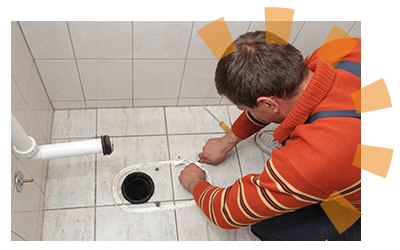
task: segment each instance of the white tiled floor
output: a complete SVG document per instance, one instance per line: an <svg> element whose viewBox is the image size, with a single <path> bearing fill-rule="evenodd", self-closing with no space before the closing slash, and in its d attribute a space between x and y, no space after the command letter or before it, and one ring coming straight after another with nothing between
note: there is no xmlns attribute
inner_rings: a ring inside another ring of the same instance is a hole
<svg viewBox="0 0 400 250"><path fill-rule="evenodd" d="M52 143L95 138L107 134L113 139L115 149L111 156L91 155L50 160L49 165L44 221L43 240L172 240L232 240L233 231L220 229L210 222L197 206L143 213L134 213L126 211L115 204L111 190L114 178L122 169L136 164L183 159L198 161L197 155L207 140L213 137L222 137L225 133L215 120L201 107L168 107L164 108L140 108L55 111L54 115ZM214 185L225 187L230 185L238 178L250 173L260 173L267 158L256 146L252 137L241 143L229 153L225 161L215 166L205 164ZM181 168L164 165L157 172L150 169L142 169L153 178L156 188L155 195L145 204L128 206L154 207L158 201L163 206L183 203L192 199L192 195L182 187L177 179ZM210 110L227 124L231 125L241 112L235 106L208 106Z"/></svg>

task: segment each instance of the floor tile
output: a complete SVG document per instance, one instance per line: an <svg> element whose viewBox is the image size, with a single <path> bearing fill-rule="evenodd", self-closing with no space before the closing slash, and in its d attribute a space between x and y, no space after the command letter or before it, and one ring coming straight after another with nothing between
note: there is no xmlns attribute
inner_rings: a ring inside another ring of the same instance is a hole
<svg viewBox="0 0 400 250"><path fill-rule="evenodd" d="M202 148L208 139L215 137L221 137L225 134L205 134L203 135L173 135L169 136L169 143L171 159L174 160L181 160L198 161L198 155L202 150ZM172 168L172 173L175 199L192 199L193 197L191 193L186 190L181 186L179 182L178 177L185 166L177 166Z"/></svg>
<svg viewBox="0 0 400 250"><path fill-rule="evenodd" d="M206 164L202 165L207 169L210 174L212 180L211 184L216 186L223 187L227 187L233 185L236 180L242 176L236 152L234 150L230 151L222 162L216 165Z"/></svg>
<svg viewBox="0 0 400 250"><path fill-rule="evenodd" d="M211 179L211 184L221 187L227 187L233 184L237 179L241 177L241 173L236 152L235 150L232 150L221 163L216 165L206 164L201 164L208 172ZM170 149L172 158L177 155L181 155L181 159L185 159L193 161L197 161L198 159L197 154L208 138L215 137L215 135L177 135L175 136L169 136ZM185 166L181 165L172 168L172 174L175 198L176 200L185 199L191 199L193 198L192 194L184 189L179 182L178 177Z"/></svg>
<svg viewBox="0 0 400 250"><path fill-rule="evenodd" d="M197 205L184 208L178 209L176 211L178 231L180 241L225 241L230 239L230 234L234 232L231 230L225 230L218 227L211 222L209 220L199 208Z"/></svg>
<svg viewBox="0 0 400 250"><path fill-rule="evenodd" d="M43 241L90 241L94 240L94 208L80 208L78 209L71 209L55 210L45 211L44 215L43 232Z"/></svg>
<svg viewBox="0 0 400 250"><path fill-rule="evenodd" d="M110 207L98 207L96 213L96 240L103 241L123 241L121 240L158 241L177 240L176 228L175 223L174 210L157 211L146 213L138 213L128 212L117 206L112 206ZM140 205L143 207L152 206L153 204Z"/></svg>
<svg viewBox="0 0 400 250"><path fill-rule="evenodd" d="M191 134L185 135L169 135L168 139L169 141L169 146L170 150L171 160L177 160L184 159L194 161L198 161L199 159L198 155L202 150L203 147L206 143L208 139L213 138L219 138L223 137L226 133L220 133L218 134L203 134L189 135Z"/></svg>
<svg viewBox="0 0 400 250"><path fill-rule="evenodd" d="M113 138L114 148L114 152L108 156L98 156L97 161L97 196L96 201L97 205L106 205L115 204L112 194L112 187L115 176L123 169L136 164L156 162L167 161L169 160L166 136L148 136L144 137L129 137ZM169 169L163 168L156 173L155 170L152 175L158 179L161 177L166 179L164 183L166 188L168 187L168 183L171 179L170 176ZM170 199L169 196L164 199Z"/></svg>
<svg viewBox="0 0 400 250"><path fill-rule="evenodd" d="M236 106L228 106L228 110L229 110L230 117L232 124L234 123L237 118L241 115L243 111L238 109ZM265 129L269 129L274 130L280 125L275 123L270 123L269 125L265 127Z"/></svg>
<svg viewBox="0 0 400 250"><path fill-rule="evenodd" d="M252 136L242 141L236 146L239 158L240 164L242 170L243 176L245 176L249 174L262 174L260 173L264 170L265 160L264 155L262 150L258 148L254 141L254 136Z"/></svg>
<svg viewBox="0 0 400 250"><path fill-rule="evenodd" d="M227 109L228 107L230 118L231 124L233 124L238 117L244 112L243 110L239 110L236 106L228 106Z"/></svg>
<svg viewBox="0 0 400 250"><path fill-rule="evenodd" d="M49 161L46 192L46 209L53 208L60 208L75 207L90 206L94 205L95 155L86 155L84 156L80 156L64 158L53 159Z"/></svg>
<svg viewBox="0 0 400 250"><path fill-rule="evenodd" d="M155 135L166 134L165 125L164 112L163 108L123 108L119 109L98 109L98 124L97 126L98 130L97 135L121 136L138 135Z"/></svg>
<svg viewBox="0 0 400 250"><path fill-rule="evenodd" d="M166 114L168 134L200 133L213 133L224 132L224 130L219 126L219 122L212 117L203 107L166 107ZM219 119L227 124L229 123L229 117L228 112L226 106L208 106L207 108Z"/></svg>
<svg viewBox="0 0 400 250"><path fill-rule="evenodd" d="M62 111L55 111L54 114L53 122L52 139L59 138L72 138L91 137L95 137L96 133L96 110L64 110Z"/></svg>
<svg viewBox="0 0 400 250"><path fill-rule="evenodd" d="M169 165L170 160L183 160L198 161L198 155L209 138L221 138L226 134L215 119L202 107L168 107L164 108L128 108L85 110L56 111L54 117L53 138L69 138L93 137L106 134L113 139L114 151L110 156L91 155L50 160L46 193L45 214L43 240L225 240L231 240L234 231L220 229L208 220L201 210L196 205L171 209L174 205L178 206L193 200L193 196L180 185L178 177L184 166ZM229 187L239 178L249 173L261 173L265 162L269 157L255 145L252 136L235 147L219 165L202 164L210 175L212 184L221 187ZM145 204L133 205L125 201L124 205L116 205L112 190L114 179L120 171L130 166L132 171L145 172L151 176L155 185L154 196ZM234 106L208 106L211 112L229 126L242 112ZM128 211L121 208L129 208Z"/></svg>

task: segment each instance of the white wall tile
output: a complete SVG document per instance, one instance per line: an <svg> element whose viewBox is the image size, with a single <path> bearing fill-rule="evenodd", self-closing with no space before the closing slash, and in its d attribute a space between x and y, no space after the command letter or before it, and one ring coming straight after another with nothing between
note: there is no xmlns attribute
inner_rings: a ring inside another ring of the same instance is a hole
<svg viewBox="0 0 400 250"><path fill-rule="evenodd" d="M220 97L216 90L214 80L215 70L218 62L215 58L215 60L188 60L186 63L185 71L181 89L180 98L203 98Z"/></svg>
<svg viewBox="0 0 400 250"><path fill-rule="evenodd" d="M180 98L178 102L178 106L196 106L213 105L219 105L220 103L221 98Z"/></svg>
<svg viewBox="0 0 400 250"><path fill-rule="evenodd" d="M134 99L134 107L159 107L172 106L176 106L178 101L178 99Z"/></svg>
<svg viewBox="0 0 400 250"><path fill-rule="evenodd" d="M27 45L17 22L11 22L11 72L14 79L24 98L26 98L28 93L31 70L33 63L33 61Z"/></svg>
<svg viewBox="0 0 400 250"><path fill-rule="evenodd" d="M66 22L56 21L37 21L33 22L20 22L23 31L28 42L30 48L35 59L41 59L70 58L74 58L69 34Z"/></svg>
<svg viewBox="0 0 400 250"><path fill-rule="evenodd" d="M107 99L132 99L132 60L77 60L83 88L86 100Z"/></svg>
<svg viewBox="0 0 400 250"><path fill-rule="evenodd" d="M361 21L357 21L355 24L348 33L351 37L356 38L361 38Z"/></svg>
<svg viewBox="0 0 400 250"><path fill-rule="evenodd" d="M74 47L76 58L132 58L132 22L121 21L109 22L111 21L95 22L76 22L68 22Z"/></svg>
<svg viewBox="0 0 400 250"><path fill-rule="evenodd" d="M54 108L54 109L58 110L69 109L82 109L86 108L85 102L83 101L53 101L52 104Z"/></svg>
<svg viewBox="0 0 400 250"><path fill-rule="evenodd" d="M14 192L13 203L13 207L11 215L11 230L15 232L20 236L26 240L32 241L33 240L37 240L37 230L42 230L38 226L41 195L43 195L38 186L34 183L24 184L24 189L20 192ZM33 178L20 162L17 169L22 172L25 179Z"/></svg>
<svg viewBox="0 0 400 250"><path fill-rule="evenodd" d="M134 27L133 39L134 45L134 58L185 58L187 53L192 26L192 22L177 21L149 22L135 22L133 23Z"/></svg>
<svg viewBox="0 0 400 250"><path fill-rule="evenodd" d="M76 64L74 60L39 60L35 62L37 65L48 94L51 101L65 101L82 100L84 99L79 78L77 69Z"/></svg>
<svg viewBox="0 0 400 250"><path fill-rule="evenodd" d="M290 42L292 44L305 22L303 21L293 21L292 24L289 40L289 44ZM249 30L249 31L253 31L260 30L265 31L265 22L263 21L256 21L252 23Z"/></svg>
<svg viewBox="0 0 400 250"><path fill-rule="evenodd" d="M355 24L353 21L349 22L343 21L326 21L322 22L318 21L307 21L304 25L299 34L296 40L293 45L301 51L304 57L308 56L312 52L316 49L323 45L326 38L334 25L338 26L340 28L345 32L349 32L351 27Z"/></svg>
<svg viewBox="0 0 400 250"><path fill-rule="evenodd" d="M171 60L134 60L134 98L148 99L153 98L158 98L162 99L169 98L178 98L179 90L181 84L185 60L179 60L175 61Z"/></svg>
<svg viewBox="0 0 400 250"><path fill-rule="evenodd" d="M30 47L36 60L38 69L53 106L58 109L123 107L140 106L166 106L223 105L230 104L227 100L221 99L215 88L214 77L217 61L197 32L197 31L212 21L145 22L147 21L121 22L84 22L73 21L69 22L21 22ZM301 50L304 56L321 46L334 24L355 37L361 36L361 22L315 22L293 21L289 42ZM12 46L12 75L24 99L28 93L31 70L33 63L27 46ZM245 21L228 21L227 24L233 39L247 31L264 30L266 24L262 21L253 22ZM19 32L14 32L11 37L22 45L26 40ZM19 29L18 23L14 22L11 26Z"/></svg>
<svg viewBox="0 0 400 250"><path fill-rule="evenodd" d="M199 30L211 22L212 21L195 21L194 26L189 51L188 58L193 59L215 59L215 57L204 42L197 32ZM242 34L247 32L250 22L238 21L227 21L227 26L233 40L234 40Z"/></svg>
<svg viewBox="0 0 400 250"><path fill-rule="evenodd" d="M50 135L52 120L52 108L49 99L45 93L39 76L33 63L33 59L17 22L11 22L11 71L12 75L11 86L11 111L27 134L35 138L39 145L46 143L46 139L50 139ZM11 170L12 180L17 169L23 172L25 179L33 178L35 182L24 185L24 189L21 193L14 192L15 187L12 182L12 196L11 225L12 235L18 235L18 239L29 240L41 240L44 194L45 190L43 185L46 181L47 175L47 161L33 161L28 159L24 159L16 154L12 153ZM12 236L13 239L17 238Z"/></svg>
<svg viewBox="0 0 400 250"><path fill-rule="evenodd" d="M87 108L117 108L128 107L132 107L132 100L123 100L119 99L121 100L90 100L86 101L86 104Z"/></svg>
<svg viewBox="0 0 400 250"><path fill-rule="evenodd" d="M51 129L48 122L49 118L52 118L53 109L50 103L46 92L45 91L44 86L41 80L37 70L33 65L31 75L29 92L27 98L27 102L37 123L38 123L40 129L44 137L48 141L50 141L50 133Z"/></svg>

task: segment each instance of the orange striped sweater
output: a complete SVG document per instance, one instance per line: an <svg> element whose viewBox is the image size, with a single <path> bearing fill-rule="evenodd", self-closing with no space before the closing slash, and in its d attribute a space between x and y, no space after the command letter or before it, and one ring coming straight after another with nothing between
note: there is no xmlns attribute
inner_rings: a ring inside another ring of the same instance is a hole
<svg viewBox="0 0 400 250"><path fill-rule="evenodd" d="M336 190L357 208L361 210L361 169L352 166L357 146L361 141L361 120L345 117L333 117L320 119L310 124L304 124L310 116L317 112L325 110L355 110L350 94L361 87L361 78L341 69L332 68L316 56L318 49L305 59L308 68L314 72L314 76L296 104L282 123L274 132L275 139L281 143L290 135L290 139L278 149L273 150L271 158L267 161L261 174L250 174L239 179L231 186L224 188L213 186L205 181L198 183L192 192L195 200L204 213L213 223L222 228L231 229L242 227L253 224L268 218L296 210L302 207L322 202ZM260 123L245 110L232 126L232 131L237 137L244 139L258 131L267 124ZM361 39L354 39L359 44L340 60L349 61L361 63ZM336 54L347 39L339 39L328 44ZM332 67L338 62L332 62Z"/></svg>

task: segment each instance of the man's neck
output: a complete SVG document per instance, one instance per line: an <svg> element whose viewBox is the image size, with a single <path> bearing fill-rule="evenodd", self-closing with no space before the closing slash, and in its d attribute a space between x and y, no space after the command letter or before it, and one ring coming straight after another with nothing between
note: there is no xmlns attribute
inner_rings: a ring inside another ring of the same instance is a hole
<svg viewBox="0 0 400 250"><path fill-rule="evenodd" d="M303 93L307 87L311 80L314 74L314 72L310 70L309 71L307 77L303 80L298 89L296 95L288 99L286 99L283 101L287 103L283 106L289 107L286 111L286 113L285 117L295 105L300 98Z"/></svg>

